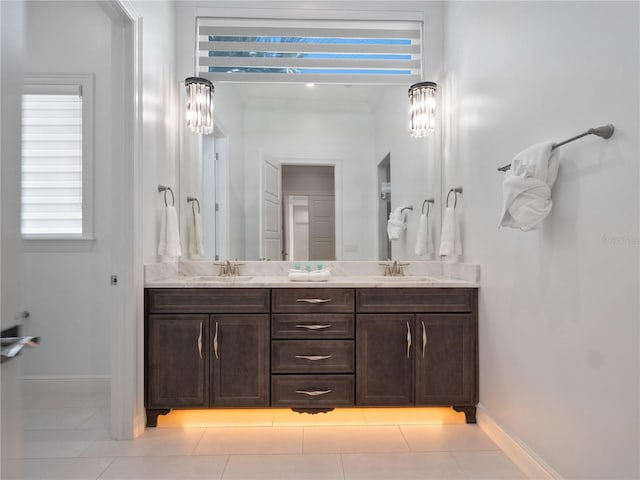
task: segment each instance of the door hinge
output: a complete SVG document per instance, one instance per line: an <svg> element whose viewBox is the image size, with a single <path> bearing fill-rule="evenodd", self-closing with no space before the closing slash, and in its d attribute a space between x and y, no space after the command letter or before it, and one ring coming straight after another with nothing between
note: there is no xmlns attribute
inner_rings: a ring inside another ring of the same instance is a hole
<svg viewBox="0 0 640 480"><path fill-rule="evenodd" d="M215 205L215 210L216 212L219 211L219 205L217 202Z"/></svg>
<svg viewBox="0 0 640 480"><path fill-rule="evenodd" d="M215 152L214 157L217 162L219 160L219 156L218 152Z"/></svg>
<svg viewBox="0 0 640 480"><path fill-rule="evenodd" d="M219 256L217 253L215 256L215 260L218 261L219 260Z"/></svg>
<svg viewBox="0 0 640 480"><path fill-rule="evenodd" d="M118 276L116 275L111 275L110 279L110 283L113 287L114 286L118 285Z"/></svg>

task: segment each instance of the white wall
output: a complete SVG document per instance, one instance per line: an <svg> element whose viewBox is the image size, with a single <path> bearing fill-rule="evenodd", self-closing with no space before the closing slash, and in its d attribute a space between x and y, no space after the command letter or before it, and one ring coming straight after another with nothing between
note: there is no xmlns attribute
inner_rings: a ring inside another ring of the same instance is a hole
<svg viewBox="0 0 640 480"><path fill-rule="evenodd" d="M522 441L565 479L627 479L639 477L638 359L639 173L639 6L637 2L453 2L446 5L445 50L451 111L450 149L446 159L446 185L462 184L465 259L482 265L480 296L480 401L487 413L511 434ZM528 232L497 228L502 204L501 175L495 170L528 145L546 140L560 141L592 127L612 122L617 130L610 140L589 137L560 148L560 171L553 193L553 209L540 230Z"/></svg>
<svg viewBox="0 0 640 480"><path fill-rule="evenodd" d="M176 3L168 1L134 1L133 5L142 17L142 114L143 200L142 214L143 230L143 259L145 263L152 263L160 260L157 253L160 219L161 212L164 207L163 195L158 193L157 188L158 184L169 186L175 191L177 204L180 195L178 169L178 81L175 64L176 40L175 29Z"/></svg>
<svg viewBox="0 0 640 480"><path fill-rule="evenodd" d="M28 333L42 337L42 345L25 358L25 375L30 376L97 376L110 374L110 345L108 341L110 324L110 295L108 278L111 272L112 236L112 208L111 183L113 134L112 129L112 108L117 99L113 94L112 62L116 61L116 53L112 49L112 21L97 2L26 2L26 38L25 73L91 73L95 74L94 105L94 171L93 210L95 243L83 251L66 251L57 247L28 250L25 255L24 278L25 303L32 316L25 324Z"/></svg>

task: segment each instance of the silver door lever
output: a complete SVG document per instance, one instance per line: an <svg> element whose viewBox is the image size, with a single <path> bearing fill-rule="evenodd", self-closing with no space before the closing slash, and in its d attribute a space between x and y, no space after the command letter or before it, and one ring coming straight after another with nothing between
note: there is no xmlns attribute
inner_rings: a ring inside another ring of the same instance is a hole
<svg viewBox="0 0 640 480"><path fill-rule="evenodd" d="M40 342L40 338L33 336L27 336L23 337L6 337L0 339L1 343L1 362L4 362L13 358L19 354L25 346L32 347L36 347Z"/></svg>

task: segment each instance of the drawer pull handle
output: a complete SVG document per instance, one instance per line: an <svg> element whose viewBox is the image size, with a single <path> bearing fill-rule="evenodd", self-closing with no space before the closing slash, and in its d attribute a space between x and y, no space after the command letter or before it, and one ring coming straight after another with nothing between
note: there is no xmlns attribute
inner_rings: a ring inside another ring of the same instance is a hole
<svg viewBox="0 0 640 480"><path fill-rule="evenodd" d="M316 361L329 359L333 356L331 355L326 355L322 356L318 355L296 355L295 358L298 359L305 359L311 361Z"/></svg>
<svg viewBox="0 0 640 480"><path fill-rule="evenodd" d="M313 298L305 299L307 298L303 298L301 299L296 299L296 303L297 302L312 304L322 304L327 303L332 301L332 299L325 299Z"/></svg>
<svg viewBox="0 0 640 480"><path fill-rule="evenodd" d="M410 358L410 350L412 341L411 330L408 322L406 323L407 327L407 334L406 338L407 344L407 358Z"/></svg>
<svg viewBox="0 0 640 480"><path fill-rule="evenodd" d="M332 392L332 390L317 390L313 391L301 390L296 390L296 394L301 394L309 396L317 396L324 395L328 394Z"/></svg>
<svg viewBox="0 0 640 480"><path fill-rule="evenodd" d="M203 359L202 352L202 346L203 326L203 322L200 322L200 331L199 336L197 341L197 345L200 359L202 360Z"/></svg>
<svg viewBox="0 0 640 480"><path fill-rule="evenodd" d="M215 355L216 359L219 359L218 346L218 322L216 322L215 327L215 333L213 342L214 350Z"/></svg>
<svg viewBox="0 0 640 480"><path fill-rule="evenodd" d="M425 325L423 320L422 323L422 358L426 357L425 356L425 352L427 344L427 337Z"/></svg>
<svg viewBox="0 0 640 480"><path fill-rule="evenodd" d="M303 325L299 324L295 327L298 328L310 330L320 330L324 329L329 328L333 325L329 324L327 324L321 325L322 324Z"/></svg>

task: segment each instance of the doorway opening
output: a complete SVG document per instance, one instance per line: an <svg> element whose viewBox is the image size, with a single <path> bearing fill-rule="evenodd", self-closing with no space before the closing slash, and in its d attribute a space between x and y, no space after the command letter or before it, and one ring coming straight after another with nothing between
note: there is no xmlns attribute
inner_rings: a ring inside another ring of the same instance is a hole
<svg viewBox="0 0 640 480"><path fill-rule="evenodd" d="M378 260L385 260L391 259L391 243L389 240L387 232L387 223L391 210L391 171L390 167L391 159L389 152L378 165L378 184L379 188L378 205Z"/></svg>
<svg viewBox="0 0 640 480"><path fill-rule="evenodd" d="M333 166L301 165L282 165L282 195L283 201L282 212L283 240L282 259L291 261L335 260L335 175Z"/></svg>

